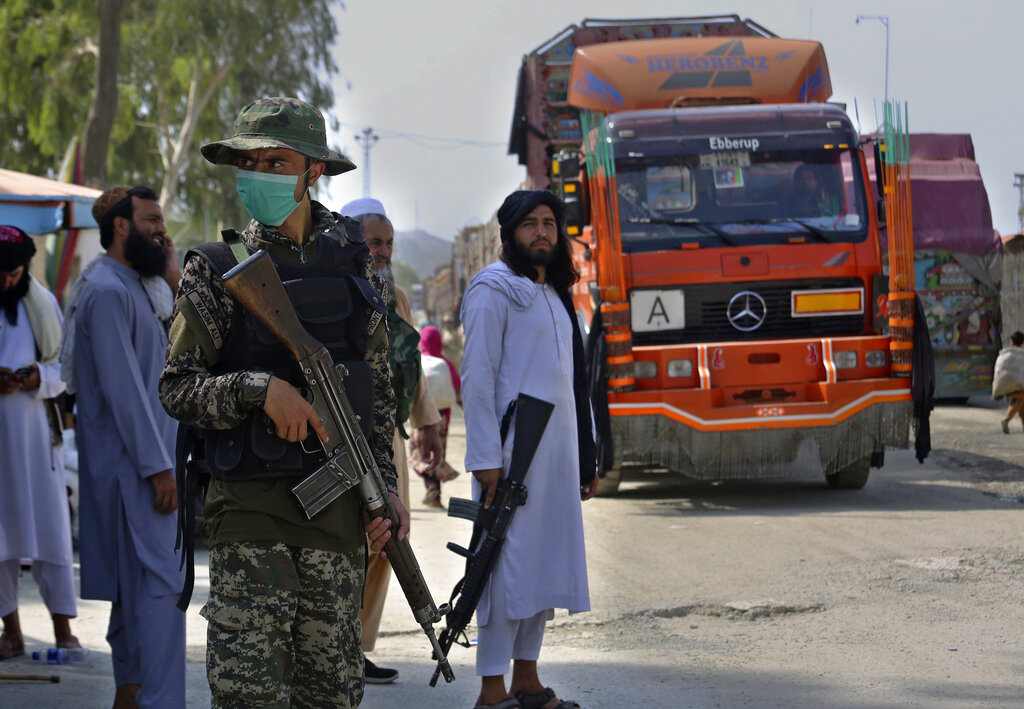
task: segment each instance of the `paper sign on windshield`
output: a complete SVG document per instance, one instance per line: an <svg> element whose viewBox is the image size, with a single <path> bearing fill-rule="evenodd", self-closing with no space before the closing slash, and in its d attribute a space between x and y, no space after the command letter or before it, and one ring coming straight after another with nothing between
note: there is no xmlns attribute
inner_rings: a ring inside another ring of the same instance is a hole
<svg viewBox="0 0 1024 709"><path fill-rule="evenodd" d="M700 167L705 169L726 168L741 168L750 166L750 152L720 152L700 154Z"/></svg>

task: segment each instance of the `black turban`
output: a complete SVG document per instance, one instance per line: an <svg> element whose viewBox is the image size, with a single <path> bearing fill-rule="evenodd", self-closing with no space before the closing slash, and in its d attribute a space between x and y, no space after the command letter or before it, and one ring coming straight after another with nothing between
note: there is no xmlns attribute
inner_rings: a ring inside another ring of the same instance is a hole
<svg viewBox="0 0 1024 709"><path fill-rule="evenodd" d="M36 252L36 247L33 240L26 232L15 226L0 226L0 272L11 272L22 266L26 266Z"/></svg>
<svg viewBox="0 0 1024 709"><path fill-rule="evenodd" d="M555 218L559 235L563 232L565 209L563 202L554 194L545 190L519 190L509 195L497 211L497 216L500 227L501 240L505 242L511 240L518 225L536 208L541 205L545 205L551 208Z"/></svg>

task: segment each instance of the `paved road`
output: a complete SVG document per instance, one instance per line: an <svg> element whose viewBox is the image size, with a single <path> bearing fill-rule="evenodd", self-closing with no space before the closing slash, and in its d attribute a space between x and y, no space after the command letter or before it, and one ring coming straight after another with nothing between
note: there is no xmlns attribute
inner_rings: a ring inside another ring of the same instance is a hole
<svg viewBox="0 0 1024 709"><path fill-rule="evenodd" d="M545 681L587 709L630 707L810 707L830 709L909 707L1024 707L1020 678L1024 516L1023 432L1018 427L1007 437L998 428L999 405L980 397L963 406L941 406L932 417L933 455L921 466L909 452L891 452L863 491L833 491L818 479L710 484L660 476L624 482L620 496L594 500L584 505L593 611L579 616L555 615L540 663ZM429 648L395 584L386 604L382 635L372 659L400 668L401 678L395 685L367 687L366 709L405 707L472 707L477 691L472 649L454 648L451 657L458 681L430 689ZM94 654L89 666L58 668L61 684L0 682L0 707L110 707L112 683L105 634L107 603L82 602L75 630ZM421 506L417 495L413 505L413 546L438 603L461 573L460 559L443 548L446 541L466 541L469 524ZM205 622L197 615L207 588L205 557L199 556L197 593L189 612L189 707L209 707L203 664ZM30 649L50 645L48 621L32 580L23 581L23 621ZM0 665L4 673L51 670L22 657ZM464 444L460 420L454 423L450 457L460 461ZM444 498L468 495L469 483L464 475L444 488Z"/></svg>

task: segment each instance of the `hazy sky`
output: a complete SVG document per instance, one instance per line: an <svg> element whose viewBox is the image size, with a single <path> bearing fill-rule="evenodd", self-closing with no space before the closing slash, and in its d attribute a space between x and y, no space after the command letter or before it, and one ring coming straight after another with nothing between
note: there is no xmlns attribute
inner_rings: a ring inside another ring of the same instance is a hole
<svg viewBox="0 0 1024 709"><path fill-rule="evenodd" d="M644 18L730 14L749 17L780 36L822 41L828 61L835 101L846 103L848 112L866 132L877 124L875 107L884 99L886 29L878 19L855 23L857 15L884 15L889 17L889 97L909 104L911 132L971 133L990 201L994 227L1003 234L1020 232L1017 211L1020 193L1013 185L1015 172L1024 173L1024 92L1020 49L1024 35L1024 4L1017 0L904 0L839 2L835 0L690 1L641 0L631 3L607 0L437 0L425 4L402 0L345 0L345 11L338 11L340 36L335 58L340 70L333 113L343 126L331 139L363 168L363 145L353 137L369 125L380 137L370 151L371 194L384 203L398 231L418 227L448 240L464 225L486 221L525 175L516 158L506 154L517 75L522 56L583 18ZM328 179L329 199L334 209L363 193L363 169ZM455 139L480 145L456 147ZM419 136L451 139L440 143Z"/></svg>

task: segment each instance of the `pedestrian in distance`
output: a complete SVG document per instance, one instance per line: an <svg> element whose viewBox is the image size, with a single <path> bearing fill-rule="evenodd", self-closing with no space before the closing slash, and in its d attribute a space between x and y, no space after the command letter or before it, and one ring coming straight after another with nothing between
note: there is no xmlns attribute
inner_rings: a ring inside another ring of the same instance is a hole
<svg viewBox="0 0 1024 709"><path fill-rule="evenodd" d="M60 376L58 357L61 339L61 313L55 297L28 272L36 248L31 237L18 227L0 225L0 440L4 451L0 458L0 615L3 619L3 631L0 635L0 661L25 654L25 645L18 612L20 560L30 560L31 572L53 621L56 648L81 648L71 629L69 620L77 615L69 509L65 487L59 416L53 401L65 388Z"/></svg>
<svg viewBox="0 0 1024 709"><path fill-rule="evenodd" d="M79 455L81 597L112 602L107 638L111 648L115 685L114 708L183 706L185 699L185 622L175 603L183 578L175 552L177 492L172 462L177 425L163 410L156 390L167 347L167 335L141 279L174 272L162 210L155 193L147 187L117 186L102 192L92 210L106 254L77 284L73 353L70 363L76 385L76 437Z"/></svg>
<svg viewBox="0 0 1024 709"><path fill-rule="evenodd" d="M382 203L375 198L362 198L345 203L340 214L358 220L378 274L390 287L392 296L388 303L388 323L391 340L389 359L392 386L396 397L395 435L393 439L393 453L401 502L409 509L409 466L405 448L407 435L404 426L407 422L412 430L412 442L427 451L426 464L431 470L437 467L443 456L440 432L442 418L423 381L419 367L418 334L412 326L411 304L406 293L395 284L392 266L394 243L394 229ZM374 650L392 572L389 563L378 557L371 557L367 566L362 608L359 614L362 630L362 649L366 654ZM364 656L366 683L387 684L399 678L397 669L377 665Z"/></svg>
<svg viewBox="0 0 1024 709"><path fill-rule="evenodd" d="M411 451L410 458L413 468L423 480L426 488L423 503L431 508L444 510L444 506L441 499L441 484L459 477L459 472L452 467L447 459L447 436L450 423L452 408L457 405L461 407L460 378L455 366L442 352L442 333L433 325L423 327L420 336L421 358L425 380L443 419L441 423L442 462L433 468L425 461L419 447L414 445Z"/></svg>
<svg viewBox="0 0 1024 709"><path fill-rule="evenodd" d="M463 353L463 337L460 331L460 327L453 314L446 314L442 320L441 336L442 338L442 350L444 357L452 363L457 371L461 369L461 365Z"/></svg>
<svg viewBox="0 0 1024 709"><path fill-rule="evenodd" d="M992 398L999 398L1005 396L1008 402L1008 406L1000 422L1003 433L1009 435L1009 425L1015 416L1019 416L1024 427L1024 333L1016 330L1010 337L1011 347L1002 349L998 355L994 366Z"/></svg>
<svg viewBox="0 0 1024 709"><path fill-rule="evenodd" d="M477 610L478 636L476 671L482 678L477 707L571 709L579 705L561 699L539 679L538 661L546 623L558 607L574 613L590 610L580 501L593 497L598 486L591 409L585 381L582 338L570 297L570 288L579 276L572 263L568 239L564 230L564 204L548 191L517 191L508 196L497 212L501 242L500 262L486 267L475 276L464 294L461 317L465 332L462 385L467 441L465 468L473 473L473 495L489 508L512 457L514 431L502 440L499 421L520 392L553 403L555 407L525 478L529 498L515 516ZM503 680L511 660L514 666L508 691Z"/></svg>
<svg viewBox="0 0 1024 709"><path fill-rule="evenodd" d="M203 145L200 152L211 163L237 168L237 192L251 220L240 235L226 231L228 241L202 245L186 256L160 391L166 411L202 435L210 479L203 509L209 535L210 597L201 612L207 623L207 673L214 707L359 706L364 690L359 618L368 537L375 555L395 532L400 540L408 530L408 513L399 499L392 455L395 400L388 371L387 285L377 274L358 225L311 199L309 191L322 178L355 169L349 158L327 146L324 117L315 106L292 97L258 98L239 111L231 138ZM307 332L326 346L333 360L349 368L346 387L351 406L371 426L365 434L401 522L395 531L382 517L365 524L358 485L348 490L309 519L290 489L323 465L323 457L306 435L326 438L325 428L302 393L298 368L286 349L226 290L221 274L258 249L269 255Z"/></svg>

